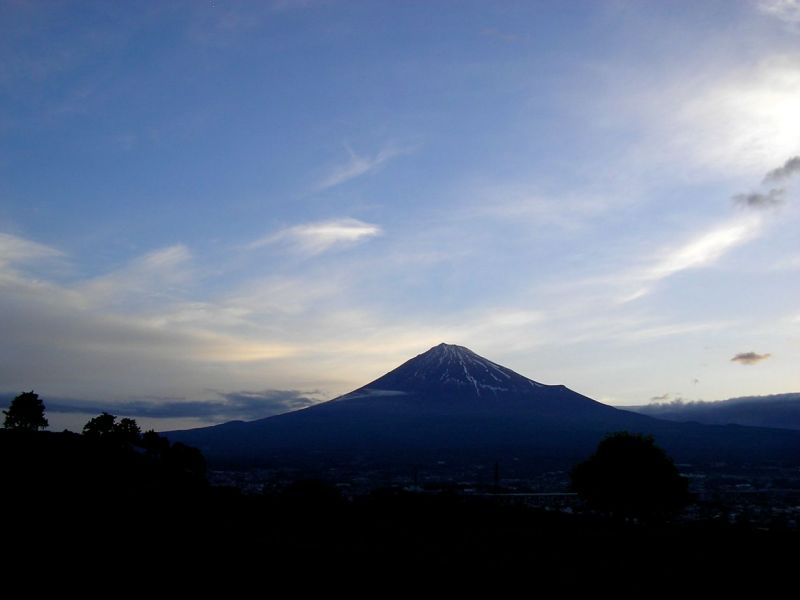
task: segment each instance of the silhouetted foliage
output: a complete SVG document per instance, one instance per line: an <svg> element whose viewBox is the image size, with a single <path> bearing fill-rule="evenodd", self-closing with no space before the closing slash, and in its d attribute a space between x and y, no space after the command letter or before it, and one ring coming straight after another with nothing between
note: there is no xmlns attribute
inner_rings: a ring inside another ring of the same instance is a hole
<svg viewBox="0 0 800 600"><path fill-rule="evenodd" d="M113 428L115 435L121 440L133 444L138 444L141 437L141 430L135 420L130 418L122 418L119 423L114 424Z"/></svg>
<svg viewBox="0 0 800 600"><path fill-rule="evenodd" d="M135 420L130 418L122 418L118 423L115 416L104 411L102 414L91 419L83 428L83 434L95 438L110 440L135 445L140 445L141 439L141 430Z"/></svg>
<svg viewBox="0 0 800 600"><path fill-rule="evenodd" d="M206 462L202 453L199 449L177 442L168 447L168 451L161 455L166 464L171 468L193 476L204 477L206 472Z"/></svg>
<svg viewBox="0 0 800 600"><path fill-rule="evenodd" d="M116 417L106 412L104 412L98 416L91 419L83 426L83 434L92 437L107 437L113 435Z"/></svg>
<svg viewBox="0 0 800 600"><path fill-rule="evenodd" d="M170 445L168 440L151 429L142 434L139 442L139 446L145 449L148 454L155 457L159 457L165 454L169 450Z"/></svg>
<svg viewBox="0 0 800 600"><path fill-rule="evenodd" d="M156 443L160 451L152 454L136 445L121 441L120 433L100 427L104 435L42 432L31 435L24 431L0 430L0 470L4 483L3 501L13 501L20 506L51 502L56 497L71 505L93 510L120 510L121 506L145 510L156 501L178 500L194 494L202 494L207 484L205 477L205 461L199 450L179 443L171 447L166 439L160 438ZM110 420L106 417L94 422L102 426Z"/></svg>
<svg viewBox="0 0 800 600"><path fill-rule="evenodd" d="M771 583L794 578L799 535L797 531L768 532L724 521L662 524L655 526L622 526L598 515L565 513L507 503L505 497L407 492L394 486L345 500L330 482L299 480L272 495L257 496L208 486L149 451L73 433L29 432L0 429L0 472L3 478L4 543L10 550L5 572L14 574L44 547L58 557L52 568L64 568L68 577L90 565L114 574L121 567L140 567L184 586L192 583L192 573L218 573L235 582L245 573L267 568L283 575L300 565L308 578L308 557L323 556L337 577L355 566L366 576L407 577L415 585L429 572L451 587L459 583L473 586L488 575L495 586L518 573L538 591L573 591L595 593L599 586L616 590L619 595L652 595L654 591L698 589L705 582L717 594L727 586L741 589L743 581L757 583L761 592ZM141 443L158 451L167 441L154 432L146 432ZM193 454L180 446L172 459Z"/></svg>
<svg viewBox="0 0 800 600"><path fill-rule="evenodd" d="M7 411L3 411L5 416L4 427L8 429L14 429L34 431L48 427L48 422L44 415L45 411L45 407L42 401L34 391L21 393L13 399Z"/></svg>
<svg viewBox="0 0 800 600"><path fill-rule="evenodd" d="M658 520L667 518L681 511L689 503L688 480L680 475L672 460L660 447L656 446L653 437L625 432L619 432L610 435L600 442L596 451L588 460L577 465L571 472L571 486L591 508L622 518L638 518L644 520Z"/></svg>

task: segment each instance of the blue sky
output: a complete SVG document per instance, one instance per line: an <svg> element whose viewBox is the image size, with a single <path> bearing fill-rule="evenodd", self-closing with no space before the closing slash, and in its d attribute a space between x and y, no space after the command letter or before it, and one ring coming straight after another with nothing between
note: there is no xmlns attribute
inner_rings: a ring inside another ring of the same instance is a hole
<svg viewBox="0 0 800 600"><path fill-rule="evenodd" d="M739 2L284 2L0 3L0 374L0 394L33 389L63 413L50 412L51 426L79 426L96 407L128 411L155 428L198 425L234 418L253 418L336 396L362 385L439 342L460 344L543 383L561 383L606 403L639 404L655 399L711 400L800 390L800 208L800 71L800 3L794 0Z"/></svg>

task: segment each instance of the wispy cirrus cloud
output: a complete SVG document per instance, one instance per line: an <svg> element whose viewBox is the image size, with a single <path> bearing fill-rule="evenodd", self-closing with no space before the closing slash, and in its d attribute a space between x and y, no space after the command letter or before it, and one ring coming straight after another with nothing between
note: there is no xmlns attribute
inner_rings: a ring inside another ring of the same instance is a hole
<svg viewBox="0 0 800 600"><path fill-rule="evenodd" d="M765 222L764 218L752 211L761 211L779 206L785 202L787 187L777 187L764 192L752 192L735 194L732 198L733 203L741 208L750 209L747 215L729 221L688 241L682 245L668 251L648 267L638 272L634 277L645 284L632 294L625 297L623 301L634 300L648 293L650 289L649 284L660 280L682 271L712 264L731 250L759 236ZM764 182L784 180L800 172L800 157L792 157L780 167L770 170L764 178Z"/></svg>
<svg viewBox="0 0 800 600"><path fill-rule="evenodd" d="M274 335L253 336L248 323L241 324L247 311L194 296L181 286L192 274L187 268L188 250L179 245L151 252L99 278L62 284L31 273L25 264L20 271L0 263L0 324L7 346L0 349L0 379L10 386L46 386L57 380L65 391L77 383L89 397L113 396L119 388L143 389L160 394L170 389L178 379L191 382L198 365L242 365L286 357L294 352L291 343L275 341ZM14 257L51 256L61 254L24 240L13 240ZM169 287L176 282L180 285L174 290Z"/></svg>
<svg viewBox="0 0 800 600"><path fill-rule="evenodd" d="M645 279L652 280L659 280L685 270L705 266L714 262L720 258L729 250L755 237L761 227L761 220L754 218L747 218L730 221L698 236L673 250L645 271Z"/></svg>
<svg viewBox="0 0 800 600"><path fill-rule="evenodd" d="M729 251L757 237L762 227L762 220L755 215L749 215L743 218L737 218L698 235L678 246L665 251L649 265L630 274L627 278L640 285L639 289L623 298L623 302L635 300L649 293L653 284L683 271L709 266L720 259Z"/></svg>
<svg viewBox="0 0 800 600"><path fill-rule="evenodd" d="M636 123L640 142L627 161L645 166L655 164L679 164L685 176L705 178L735 173L752 174L796 153L800 131L800 115L796 108L800 99L800 65L795 54L776 53L750 63L733 65L713 60L703 69L694 68L690 73L680 69L668 77L659 76L657 85L649 78L632 78L624 70L615 86L609 86L618 114L628 122ZM619 103L626 103L626 110L618 110ZM625 90L624 97L620 97L619 90ZM675 109L665 110L666 105Z"/></svg>
<svg viewBox="0 0 800 600"><path fill-rule="evenodd" d="M771 270L776 271L783 271L796 270L800 269L800 254L796 254L798 255L786 256L777 261L771 266Z"/></svg>
<svg viewBox="0 0 800 600"><path fill-rule="evenodd" d="M517 185L505 183L494 185L478 185L470 184L468 193L477 199L462 212L465 217L479 220L484 223L487 218L515 222L523 222L561 231L577 230L587 223L609 211L616 204L622 204L617 200L611 200L605 195L589 192L582 194L574 191L554 193L540 190L534 185Z"/></svg>
<svg viewBox="0 0 800 600"><path fill-rule="evenodd" d="M351 246L382 234L383 230L380 226L351 218L344 218L306 223L286 228L275 233L264 237L250 244L249 248L258 248L274 244L286 244L294 251L306 256L318 255L334 248Z"/></svg>
<svg viewBox="0 0 800 600"><path fill-rule="evenodd" d="M758 363L771 357L771 354L768 353L764 354L760 354L751 351L751 352L740 353L736 354L732 359L731 357L731 362L737 362L743 365L753 365Z"/></svg>
<svg viewBox="0 0 800 600"><path fill-rule="evenodd" d="M56 258L64 256L63 252L52 247L30 240L9 234L5 233L0 233L0 266L10 265L18 263L26 263L46 259Z"/></svg>
<svg viewBox="0 0 800 600"><path fill-rule="evenodd" d="M186 288L190 286L195 275L191 251L184 244L175 244L154 250L136 257L104 274L79 282L72 286L72 292L78 295L83 303L96 309L126 310L135 307L137 312L152 309L159 310L169 303L180 302Z"/></svg>
<svg viewBox="0 0 800 600"><path fill-rule="evenodd" d="M408 153L411 150L389 145L373 155L359 155L348 146L346 148L349 156L347 161L332 168L328 173L316 186L316 190L320 191L334 187L376 170L395 157Z"/></svg>
<svg viewBox="0 0 800 600"><path fill-rule="evenodd" d="M800 27L800 0L761 0L758 5L760 10L765 13L778 19L792 29Z"/></svg>

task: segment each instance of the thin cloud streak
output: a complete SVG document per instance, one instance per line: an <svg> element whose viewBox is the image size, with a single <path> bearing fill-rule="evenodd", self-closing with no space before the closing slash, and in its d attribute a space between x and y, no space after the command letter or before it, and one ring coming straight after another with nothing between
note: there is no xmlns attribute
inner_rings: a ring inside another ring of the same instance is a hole
<svg viewBox="0 0 800 600"><path fill-rule="evenodd" d="M683 271L709 266L720 259L729 251L757 237L762 227L762 220L756 216L750 216L731 221L695 237L684 244L666 253L649 266L627 277L628 281L639 282L640 288L621 299L623 303L638 299L649 293L653 284Z"/></svg>
<svg viewBox="0 0 800 600"><path fill-rule="evenodd" d="M307 223L287 228L251 243L249 247L255 249L278 243L286 244L298 253L308 256L314 256L325 252L339 246L351 246L384 233L380 226L349 218Z"/></svg>
<svg viewBox="0 0 800 600"><path fill-rule="evenodd" d="M517 186L505 184L496 186L486 185L477 190L468 190L477 199L460 211L464 218L485 221L487 218L517 223L524 222L546 229L555 228L562 231L576 231L600 217L622 203L617 198L609 199L612 195L564 193L545 193L532 186Z"/></svg>
<svg viewBox="0 0 800 600"><path fill-rule="evenodd" d="M92 279L79 286L79 291L95 305L123 303L127 304L145 299L160 302L164 299L176 294L181 287L190 281L192 274L191 262L192 256L188 248L182 244L176 244L149 252L132 260L127 264L106 274Z"/></svg>
<svg viewBox="0 0 800 600"><path fill-rule="evenodd" d="M45 259L58 258L64 256L63 252L49 246L6 233L0 233L0 266L22 263L27 263Z"/></svg>
<svg viewBox="0 0 800 600"><path fill-rule="evenodd" d="M729 250L755 237L761 226L761 221L757 219L745 219L728 223L699 236L673 251L646 271L645 280L659 280L684 270L701 267L712 263L719 259Z"/></svg>
<svg viewBox="0 0 800 600"><path fill-rule="evenodd" d="M361 156L354 152L351 148L347 147L349 158L347 162L332 169L318 184L315 189L321 191L337 186L373 171L377 169L390 160L402 154L406 154L408 150L390 146L381 150L373 156Z"/></svg>
<svg viewBox="0 0 800 600"><path fill-rule="evenodd" d="M792 29L800 28L800 0L761 0L758 5L760 10L764 13L776 18Z"/></svg>
<svg viewBox="0 0 800 600"><path fill-rule="evenodd" d="M731 362L737 362L743 365L753 365L758 363L771 357L771 354L760 354L753 352L747 352L736 354L732 359L731 357Z"/></svg>

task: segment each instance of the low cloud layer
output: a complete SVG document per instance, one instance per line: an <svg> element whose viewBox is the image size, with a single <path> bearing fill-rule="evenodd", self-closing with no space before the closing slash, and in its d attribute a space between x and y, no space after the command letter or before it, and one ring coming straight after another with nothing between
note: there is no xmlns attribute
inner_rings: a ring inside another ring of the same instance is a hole
<svg viewBox="0 0 800 600"><path fill-rule="evenodd" d="M254 420L308 407L323 400L321 393L317 391L306 392L295 390L265 390L253 391L219 392L221 399L205 401L190 401L172 398L152 398L118 403L86 402L70 399L46 399L46 408L49 413L84 414L97 414L108 412L117 416L159 419L196 419L209 422L221 422L235 420ZM0 397L0 402L4 405L9 404L14 395L5 394Z"/></svg>
<svg viewBox="0 0 800 600"><path fill-rule="evenodd" d="M771 354L758 354L754 352L737 353L733 358L729 359L733 362L737 362L744 365L753 365L770 358Z"/></svg>

